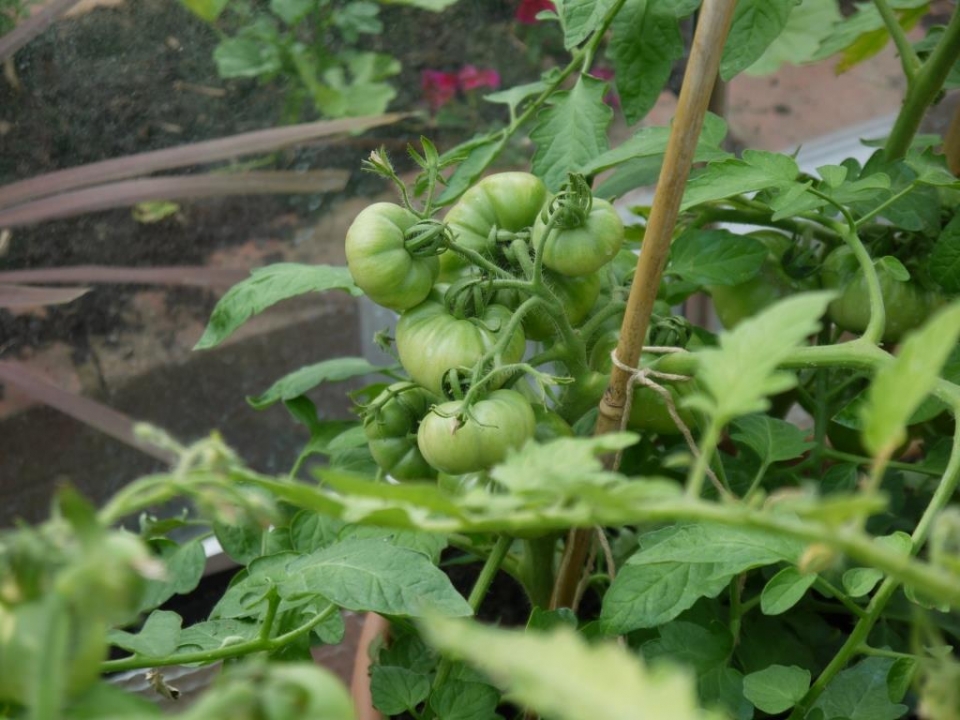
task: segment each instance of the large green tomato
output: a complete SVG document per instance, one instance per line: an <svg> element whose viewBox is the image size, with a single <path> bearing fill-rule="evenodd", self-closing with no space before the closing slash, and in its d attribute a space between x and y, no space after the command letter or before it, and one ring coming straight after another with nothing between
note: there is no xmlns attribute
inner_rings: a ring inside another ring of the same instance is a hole
<svg viewBox="0 0 960 720"><path fill-rule="evenodd" d="M815 283L814 279L798 280L789 276L783 267L783 258L793 242L785 235L775 231L756 231L748 235L760 241L767 247L768 253L757 275L742 283L731 286L711 286L708 290L712 298L718 319L724 328L731 329L743 320L756 314L783 298L804 290L814 289Z"/></svg>
<svg viewBox="0 0 960 720"><path fill-rule="evenodd" d="M822 271L822 280L824 287L840 291L840 296L828 305L828 316L838 327L851 332L862 333L867 327L870 317L870 309L866 278L850 246L841 246L833 251L825 260ZM886 324L882 340L889 342L898 342L905 333L918 327L939 307L946 302L946 298L938 292L923 287L913 279L903 282L893 277L885 265L877 263L876 267L886 314Z"/></svg>
<svg viewBox="0 0 960 720"><path fill-rule="evenodd" d="M423 455L432 466L444 473L455 474L471 473L483 470L503 460L510 448L518 448L536 434L536 417L527 399L515 390L501 389L493 392L486 398L475 403L466 411L460 401L452 401L436 406L423 420L418 431L418 444ZM458 417L459 413L465 413L465 420Z"/></svg>
<svg viewBox="0 0 960 720"><path fill-rule="evenodd" d="M485 177L467 191L445 216L444 221L452 232L456 243L486 255L493 257L496 243L489 238L493 229L516 232L529 228L533 225L547 197L547 189L541 180L532 174L521 172L504 172ZM447 251L440 258L441 279L448 281L456 277L468 263L463 257L452 251Z"/></svg>
<svg viewBox="0 0 960 720"><path fill-rule="evenodd" d="M510 310L498 304L487 305L479 317L458 318L450 313L437 294L428 300L403 313L398 322L396 333L396 347L402 364L413 380L436 395L443 395L443 377L451 368L470 368L499 341L512 315ZM502 356L503 363L515 363L522 359L526 344L522 330L518 327L509 340Z"/></svg>
<svg viewBox="0 0 960 720"><path fill-rule="evenodd" d="M363 425L370 451L380 468L392 477L399 480L433 479L437 472L426 462L419 450L416 439L420 422L438 398L414 383L400 382L387 387L366 409Z"/></svg>
<svg viewBox="0 0 960 720"><path fill-rule="evenodd" d="M618 212L608 201L594 198L590 211L580 226L568 228L556 227L543 242L543 262L546 267L566 276L577 276L593 273L615 258L621 248L624 238L624 227ZM542 216L538 216L533 228L532 241L536 248L541 241L547 227Z"/></svg>
<svg viewBox="0 0 960 720"><path fill-rule="evenodd" d="M408 210L395 204L381 202L366 207L356 218L347 232L345 246L348 268L357 286L376 303L392 310L401 311L419 304L427 297L439 273L439 258L434 255L414 257L405 246L405 233L418 222L418 217Z"/></svg>

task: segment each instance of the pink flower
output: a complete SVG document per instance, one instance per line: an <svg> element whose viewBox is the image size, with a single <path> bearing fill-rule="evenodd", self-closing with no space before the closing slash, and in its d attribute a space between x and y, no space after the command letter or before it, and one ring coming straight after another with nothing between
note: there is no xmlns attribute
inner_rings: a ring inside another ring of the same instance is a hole
<svg viewBox="0 0 960 720"><path fill-rule="evenodd" d="M602 67L598 67L591 70L593 76L606 81L613 81L614 77L614 73L612 69ZM619 106L619 99L615 89L615 84L611 82L611 88L604 98L604 102L608 105L615 108Z"/></svg>
<svg viewBox="0 0 960 720"><path fill-rule="evenodd" d="M536 15L540 12L545 10L554 11L555 9L554 3L550 0L521 0L519 5L515 13L515 21L525 24L534 24L537 22Z"/></svg>
<svg viewBox="0 0 960 720"><path fill-rule="evenodd" d="M421 90L433 113L441 107L450 101L456 94L459 82L457 73L426 69L421 72Z"/></svg>
<svg viewBox="0 0 960 720"><path fill-rule="evenodd" d="M496 89L500 86L500 77L498 72L493 69L487 69L481 70L472 65L466 65L459 71L458 76L459 85L462 90L466 92L474 90L478 88L485 87Z"/></svg>

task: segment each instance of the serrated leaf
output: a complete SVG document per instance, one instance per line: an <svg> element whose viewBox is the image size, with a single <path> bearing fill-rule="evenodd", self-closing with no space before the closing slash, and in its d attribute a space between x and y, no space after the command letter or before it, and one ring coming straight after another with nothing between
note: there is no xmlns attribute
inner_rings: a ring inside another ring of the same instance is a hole
<svg viewBox="0 0 960 720"><path fill-rule="evenodd" d="M495 720L495 711L500 699L500 693L493 687L484 683L459 680L449 680L430 695L430 706L441 720Z"/></svg>
<svg viewBox="0 0 960 720"><path fill-rule="evenodd" d="M668 717L672 720L704 720L704 714L697 706L695 687L691 676L673 668L661 668L651 671L636 657L612 643L587 644L573 629L559 628L549 634L519 632L482 627L472 623L447 621L431 621L423 628L428 641L444 652L463 659L484 671L519 703L555 720L634 720L639 717Z"/></svg>
<svg viewBox="0 0 960 720"><path fill-rule="evenodd" d="M262 410L279 401L291 400L304 394L325 382L338 382L365 375L383 372L385 368L374 365L363 357L338 357L300 368L278 380L261 395L248 397L247 402L255 409Z"/></svg>
<svg viewBox="0 0 960 720"><path fill-rule="evenodd" d="M701 701L705 706L724 708L731 720L753 720L754 714L754 707L745 697L743 693L743 674L738 670L728 667L717 667L698 676L698 688Z"/></svg>
<svg viewBox="0 0 960 720"><path fill-rule="evenodd" d="M545 443L529 443L520 450L509 453L506 460L491 470L491 477L513 493L520 495L544 496L561 498L573 495L581 488L588 485L602 487L620 479L617 474L606 470L599 456L605 453L623 449L636 443L640 436L633 433L621 432L586 438L561 438Z"/></svg>
<svg viewBox="0 0 960 720"><path fill-rule="evenodd" d="M564 34L564 47L568 50L578 45L597 29L607 11L612 4L612 0L558 0L554 3L561 22Z"/></svg>
<svg viewBox="0 0 960 720"><path fill-rule="evenodd" d="M832 31L833 25L842 19L835 0L805 0L793 8L782 31L767 48L757 61L744 71L749 75L766 75L775 72L784 64L798 65L809 61L819 48L820 44Z"/></svg>
<svg viewBox="0 0 960 720"><path fill-rule="evenodd" d="M253 78L279 71L282 65L280 57L275 47L255 37L239 36L222 40L214 50L213 56L217 67L218 74L223 78Z"/></svg>
<svg viewBox="0 0 960 720"><path fill-rule="evenodd" d="M216 522L214 526L215 537L223 550L228 556L241 565L246 565L260 554L262 547L262 539L264 528L256 524L248 522L239 522L235 524L227 524Z"/></svg>
<svg viewBox="0 0 960 720"><path fill-rule="evenodd" d="M147 657L160 657L172 654L177 649L181 630L182 618L176 612L157 610L150 614L139 631L135 634L116 629L111 630L108 634L107 640L110 644L127 650L135 654Z"/></svg>
<svg viewBox="0 0 960 720"><path fill-rule="evenodd" d="M344 541L296 560L289 565L289 575L278 583L278 591L283 598L292 599L299 595L318 593L343 608L356 611L369 611L398 616L421 617L429 615L463 616L472 614L472 610L463 597L455 590L448 577L419 552L397 547L376 538Z"/></svg>
<svg viewBox="0 0 960 720"><path fill-rule="evenodd" d="M355 296L363 294L353 281L347 268L322 265L305 265L290 263L279 263L251 271L251 277L235 285L222 297L213 310L205 332L195 346L195 350L215 347L228 337L248 319L280 301L311 292L321 292L335 289L344 290Z"/></svg>
<svg viewBox="0 0 960 720"><path fill-rule="evenodd" d="M772 616L784 613L798 603L816 580L818 575L811 573L800 573L796 566L791 565L781 570L768 581L761 592L761 609L764 615Z"/></svg>
<svg viewBox="0 0 960 720"><path fill-rule="evenodd" d="M447 547L447 539L444 535L410 530L403 530L360 525L348 525L341 530L339 540L356 539L378 539L398 547L419 552L428 558L432 564L438 565L442 551Z"/></svg>
<svg viewBox="0 0 960 720"><path fill-rule="evenodd" d="M542 178L549 189L556 192L567 178L569 172L575 171L608 149L607 128L613 116L613 112L602 100L608 86L604 81L582 74L571 90L554 94L551 105L539 113L536 124L530 133L530 138L537 146L532 162L533 172Z"/></svg>
<svg viewBox="0 0 960 720"><path fill-rule="evenodd" d="M440 12L456 3L459 0L378 0L381 4L388 5L397 5L413 7L433 12Z"/></svg>
<svg viewBox="0 0 960 720"><path fill-rule="evenodd" d="M679 276L682 280L706 286L715 285L738 285L756 276L768 254L767 246L755 238L721 229L706 230L692 229L683 233L672 244L667 272Z"/></svg>
<svg viewBox="0 0 960 720"><path fill-rule="evenodd" d="M794 6L799 4L799 0L738 0L735 10L732 25L725 44L720 66L720 76L726 82L755 63L785 28Z"/></svg>
<svg viewBox="0 0 960 720"><path fill-rule="evenodd" d="M863 412L865 445L872 454L888 456L905 440L907 422L932 389L947 359L960 337L960 305L952 305L938 312L918 330L910 334L902 344L897 357L878 371L870 387Z"/></svg>
<svg viewBox="0 0 960 720"><path fill-rule="evenodd" d="M883 577L883 573L875 568L851 568L844 572L842 579L842 584L845 591L850 597L855 598L863 597L870 593Z"/></svg>
<svg viewBox="0 0 960 720"><path fill-rule="evenodd" d="M943 228L934 244L929 261L929 269L932 279L939 284L946 293L955 294L960 293L960 214L956 214Z"/></svg>
<svg viewBox="0 0 960 720"><path fill-rule="evenodd" d="M745 416L736 420L733 424L734 430L731 434L732 439L751 448L763 462L768 464L798 458L815 444L806 440L806 433L791 423L770 416L758 414Z"/></svg>
<svg viewBox="0 0 960 720"><path fill-rule="evenodd" d="M502 141L488 136L479 140L469 141L460 146L456 147L444 154L442 159L446 159L460 153L466 152L465 156L447 182L438 200L438 204L445 205L453 202L458 198L468 189L472 187L503 147Z"/></svg>
<svg viewBox="0 0 960 720"><path fill-rule="evenodd" d="M696 376L701 386L710 394L709 398L703 395L685 398L684 402L714 416L723 424L737 417L767 410L769 406L768 396L782 392L796 385L796 377L776 369L781 361L819 329L819 322L833 294L828 291L795 295L782 301L741 322L731 331L720 335L718 348L707 348L697 351L698 370Z"/></svg>
<svg viewBox="0 0 960 720"><path fill-rule="evenodd" d="M152 610L176 594L185 594L195 589L201 580L206 563L206 554L199 538L180 545L165 539L155 539L150 543L159 550L159 555L165 566L165 579L153 579L148 581L140 603L140 611Z"/></svg>
<svg viewBox="0 0 960 720"><path fill-rule="evenodd" d="M799 167L792 157L781 154L757 150L745 150L742 159L731 159L712 163L691 177L688 183L681 206L681 212L699 204L722 199L735 195L759 191L770 188L787 189L793 185L799 173Z"/></svg>
<svg viewBox="0 0 960 720"><path fill-rule="evenodd" d="M259 624L232 619L218 619L205 621L192 625L181 632L178 644L178 653L188 653L218 649L227 645L244 642L255 637L259 629Z"/></svg>
<svg viewBox="0 0 960 720"><path fill-rule="evenodd" d="M633 124L642 118L652 109L670 76L674 63L684 55L684 43L679 26L679 20L693 12L700 3L689 0L633 0L624 5L614 20L608 53L613 62L618 96L628 124Z"/></svg>
<svg viewBox="0 0 960 720"><path fill-rule="evenodd" d="M370 690L374 706L382 712L392 716L414 709L425 700L430 691L430 681L428 677L405 668L376 665L371 670Z"/></svg>
<svg viewBox="0 0 960 720"><path fill-rule="evenodd" d="M512 112L516 112L520 104L526 99L542 93L548 86L544 81L536 81L535 82L519 85L492 93L483 96L483 100L497 104L504 104L508 106Z"/></svg>
<svg viewBox="0 0 960 720"><path fill-rule="evenodd" d="M909 709L904 705L892 703L889 699L886 682L887 676L894 661L888 658L868 657L856 665L841 672L830 682L812 708L822 710L826 719L840 717L850 720L897 720Z"/></svg>
<svg viewBox="0 0 960 720"><path fill-rule="evenodd" d="M779 714L795 706L803 697L809 688L811 677L811 671L795 666L772 665L766 669L746 675L744 679L744 694L758 709L771 714Z"/></svg>

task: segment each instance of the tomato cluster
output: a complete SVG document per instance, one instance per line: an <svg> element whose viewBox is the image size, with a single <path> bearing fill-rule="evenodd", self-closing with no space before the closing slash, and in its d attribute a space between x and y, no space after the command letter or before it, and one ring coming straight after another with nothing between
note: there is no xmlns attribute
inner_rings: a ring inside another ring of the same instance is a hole
<svg viewBox="0 0 960 720"><path fill-rule="evenodd" d="M593 197L583 180L575 178L554 196L538 177L524 172L506 172L486 177L470 188L439 222L400 205L379 202L362 211L346 234L347 263L355 282L374 302L399 313L395 341L396 353L409 379L391 384L364 408L364 431L370 452L382 471L397 480L445 479L484 471L529 440L572 434L568 420L605 385L606 378L590 368L587 353L606 329L597 322L585 333L584 324L611 305L611 285L618 282L610 264L624 245L624 226L617 211L607 202ZM562 367L568 383L547 409L534 386Z"/></svg>

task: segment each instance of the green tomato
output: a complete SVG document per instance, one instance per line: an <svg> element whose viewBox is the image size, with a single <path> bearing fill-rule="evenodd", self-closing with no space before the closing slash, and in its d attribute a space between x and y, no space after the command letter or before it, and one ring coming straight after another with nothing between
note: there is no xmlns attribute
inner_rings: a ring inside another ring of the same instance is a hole
<svg viewBox="0 0 960 720"><path fill-rule="evenodd" d="M546 270L543 276L545 282L557 296L571 325L576 328L587 318L599 295L601 283L600 273L596 273L575 277L569 277ZM556 327L547 311L539 308L526 314L523 319L523 328L525 336L530 340L539 341L550 340L556 336ZM495 301L512 309L517 308L525 297L513 290L496 292Z"/></svg>
<svg viewBox="0 0 960 720"><path fill-rule="evenodd" d="M533 225L547 198L547 189L541 180L532 174L521 172L504 172L485 177L464 193L460 199L450 210L444 219L457 244L489 256L494 254L496 243L489 237L494 229L516 232L529 228ZM456 278L469 263L463 257L449 250L440 256L441 278L446 281Z"/></svg>
<svg viewBox="0 0 960 720"><path fill-rule="evenodd" d="M479 317L457 318L450 313L437 294L426 301L402 314L398 322L396 333L396 345L401 363L415 382L437 395L443 395L443 377L451 368L471 368L499 341L512 315L510 310L498 304L487 305ZM522 330L518 327L508 341L502 356L503 363L515 363L522 359L526 345Z"/></svg>
<svg viewBox="0 0 960 720"><path fill-rule="evenodd" d="M438 398L413 383L400 382L389 386L367 407L363 422L364 429L370 452L381 469L392 477L399 480L433 479L437 472L425 461L416 443L417 432L420 422Z"/></svg>
<svg viewBox="0 0 960 720"><path fill-rule="evenodd" d="M538 442L548 442L555 439L575 436L573 430L569 423L557 413L541 404L537 403L532 405L536 421L535 438Z"/></svg>
<svg viewBox="0 0 960 720"><path fill-rule="evenodd" d="M405 245L405 232L418 222L418 217L408 210L395 204L382 202L368 206L356 218L347 232L345 246L348 268L357 286L375 302L382 306L399 312L419 304L426 298L438 276L440 263L437 256L416 257L409 252Z"/></svg>
<svg viewBox="0 0 960 720"><path fill-rule="evenodd" d="M608 201L594 198L590 211L580 226L569 228L555 228L545 239L542 250L544 266L561 274L569 276L587 275L594 272L613 260L620 250L624 239L624 227L618 212ZM542 217L538 216L533 228L532 239L535 248L539 246L547 226Z"/></svg>
<svg viewBox="0 0 960 720"><path fill-rule="evenodd" d="M657 391L649 387L637 385L634 389L629 418L627 424L628 429L655 433L659 435L680 435L681 430L670 414L666 399ZM681 398L692 390L692 380L678 385L661 383L669 393L680 420L690 429L696 429L696 419L692 411L680 404Z"/></svg>
<svg viewBox="0 0 960 720"><path fill-rule="evenodd" d="M823 287L840 291L840 296L828 305L828 316L839 327L850 332L861 333L866 329L870 318L870 307L866 279L850 246L841 246L830 253L824 262L822 273ZM933 312L947 301L945 296L938 292L923 287L912 279L905 282L895 279L884 264L875 264L886 314L886 322L882 340L886 342L898 342L904 334L922 325Z"/></svg>
<svg viewBox="0 0 960 720"><path fill-rule="evenodd" d="M814 289L815 280L800 281L789 276L783 267L783 258L793 242L785 235L775 231L756 231L748 235L761 241L768 248L768 253L757 275L742 283L731 286L713 286L708 288L720 323L725 329L731 329L745 319L754 315L780 300L803 290Z"/></svg>
<svg viewBox="0 0 960 720"><path fill-rule="evenodd" d="M530 404L522 394L513 390L501 389L493 392L486 398L475 403L467 410L460 401L451 401L435 407L422 421L418 433L418 445L426 460L441 472L452 474L472 473L486 469L503 460L510 449L520 447L536 433L536 417Z"/></svg>

